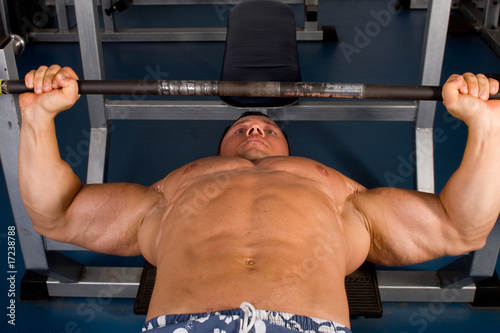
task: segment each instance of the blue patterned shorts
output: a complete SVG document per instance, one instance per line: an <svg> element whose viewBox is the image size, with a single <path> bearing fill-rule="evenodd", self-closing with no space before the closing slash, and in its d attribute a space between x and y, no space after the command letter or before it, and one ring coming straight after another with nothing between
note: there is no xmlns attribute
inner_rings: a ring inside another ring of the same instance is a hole
<svg viewBox="0 0 500 333"><path fill-rule="evenodd" d="M154 318L146 322L142 332L161 333L231 333L235 332L244 333L279 333L302 332L310 333L312 332L331 333L342 332L351 333L350 329L340 324L331 321L272 311L260 310L256 310L251 304L244 302L240 308L207 313L194 314L166 315Z"/></svg>

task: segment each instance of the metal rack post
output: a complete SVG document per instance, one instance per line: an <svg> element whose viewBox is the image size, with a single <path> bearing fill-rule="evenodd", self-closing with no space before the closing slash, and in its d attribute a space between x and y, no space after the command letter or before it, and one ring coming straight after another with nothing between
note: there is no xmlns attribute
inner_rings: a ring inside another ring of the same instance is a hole
<svg viewBox="0 0 500 333"><path fill-rule="evenodd" d="M13 96L4 95L0 99L0 122L1 126L0 135L0 155L10 201L25 265L33 270L43 272L48 272L49 268L45 253L43 238L33 230L33 226L31 220L24 207L20 194L18 179L18 162L20 129L21 117L18 99ZM12 42L9 42L4 48L0 49L0 65L7 71L0 71L0 79L18 79L18 74L14 54Z"/></svg>

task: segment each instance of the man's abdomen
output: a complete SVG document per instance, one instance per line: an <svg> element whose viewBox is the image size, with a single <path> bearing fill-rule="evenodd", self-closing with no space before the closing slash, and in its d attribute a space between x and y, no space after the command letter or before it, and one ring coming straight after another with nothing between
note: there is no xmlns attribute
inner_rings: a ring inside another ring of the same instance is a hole
<svg viewBox="0 0 500 333"><path fill-rule="evenodd" d="M272 178L254 180L247 176L244 181L231 181L229 186L217 190L215 186L209 192L201 183L179 196L162 225L158 240L158 261L157 280L148 318L165 314L207 312L238 307L244 300L259 308L327 319L348 324L347 302L344 289L345 265L345 245L338 214L335 209L322 193L305 181L299 181L292 185L280 185L286 183Z"/></svg>

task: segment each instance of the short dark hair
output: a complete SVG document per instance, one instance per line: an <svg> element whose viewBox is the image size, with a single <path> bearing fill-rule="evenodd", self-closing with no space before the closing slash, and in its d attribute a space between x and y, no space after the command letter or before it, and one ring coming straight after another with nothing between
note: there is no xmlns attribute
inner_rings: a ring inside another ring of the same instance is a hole
<svg viewBox="0 0 500 333"><path fill-rule="evenodd" d="M240 119L244 117L251 116L261 116L266 117L272 120L268 115L259 111L247 111L243 113L233 122L233 123L225 128L220 139L217 154L217 156L220 155L221 145L223 140L225 136L229 130L234 124L236 122ZM276 123L283 133L288 146L290 152L290 150L287 135L284 131L281 125L276 122Z"/></svg>

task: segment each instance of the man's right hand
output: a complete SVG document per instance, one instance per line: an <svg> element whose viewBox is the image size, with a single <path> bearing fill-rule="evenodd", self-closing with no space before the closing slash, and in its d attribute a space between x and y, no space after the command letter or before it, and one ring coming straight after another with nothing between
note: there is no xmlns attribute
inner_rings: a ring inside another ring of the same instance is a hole
<svg viewBox="0 0 500 333"><path fill-rule="evenodd" d="M43 65L36 70L30 71L25 77L26 87L34 89L34 93L27 93L20 95L19 100L21 109L23 113L23 117L29 117L36 121L40 117L46 117L53 118L59 113L71 107L79 98L77 81L78 77L74 71L68 67L62 68L56 64L49 67Z"/></svg>

